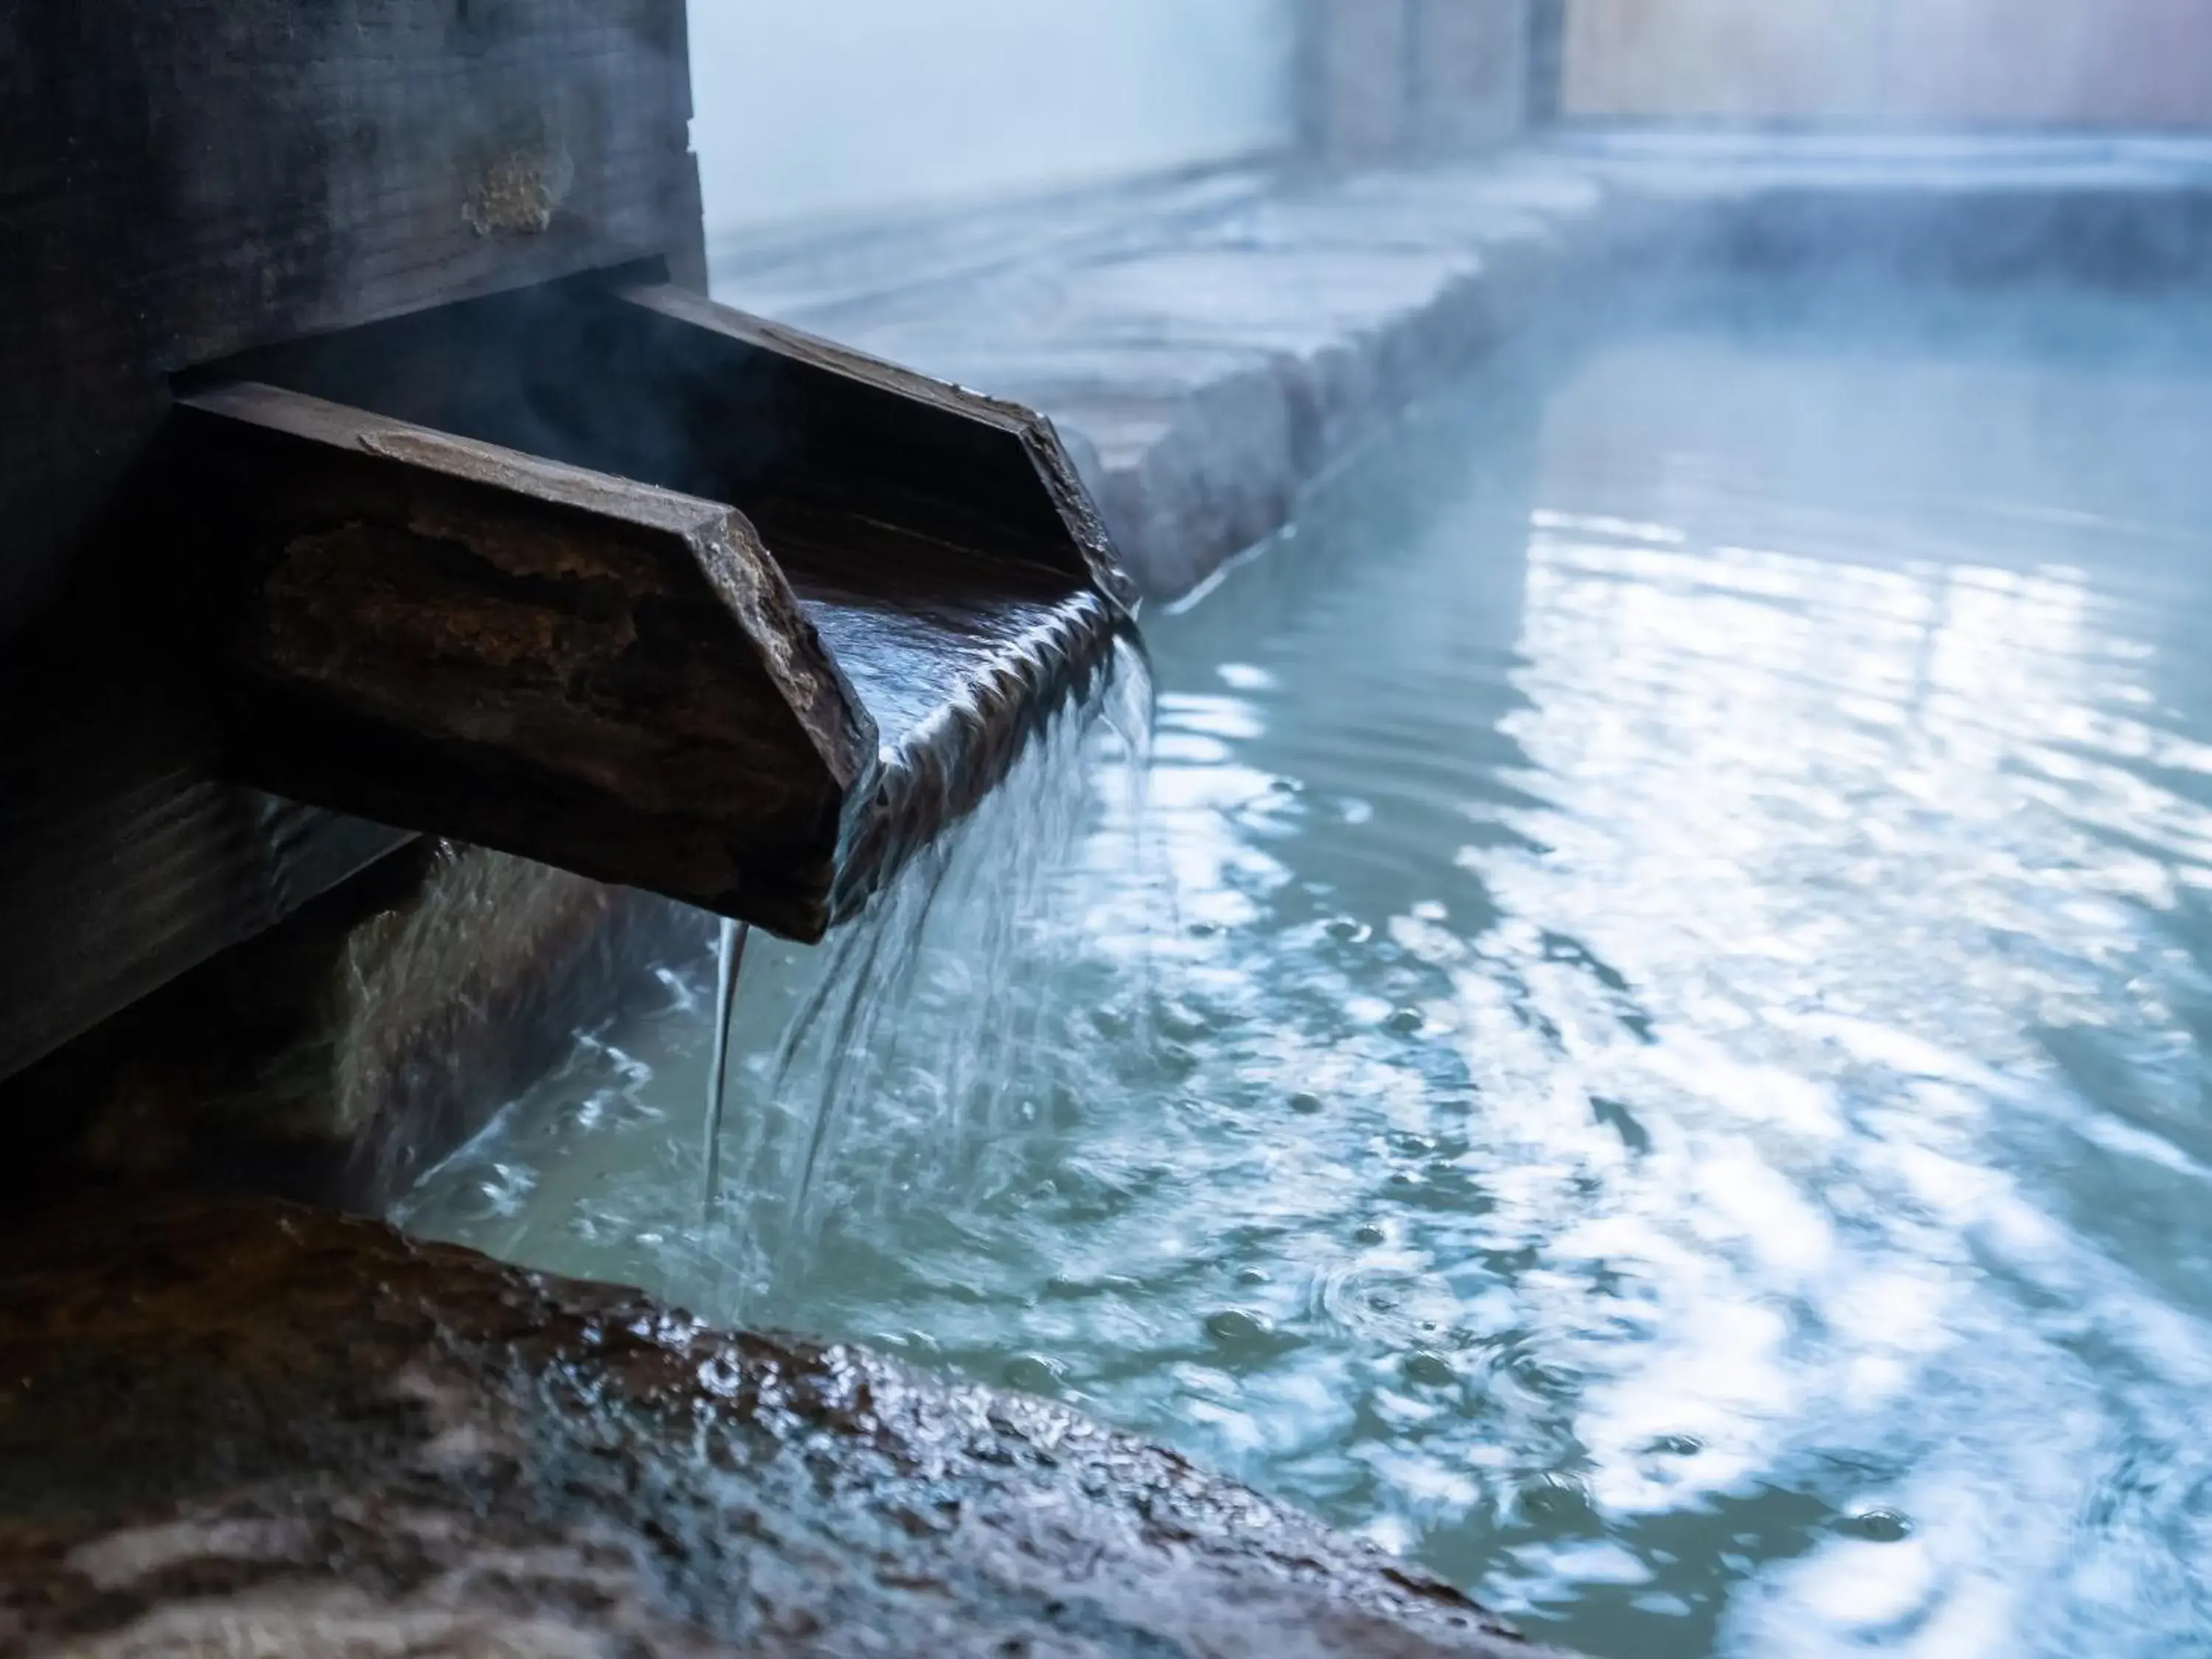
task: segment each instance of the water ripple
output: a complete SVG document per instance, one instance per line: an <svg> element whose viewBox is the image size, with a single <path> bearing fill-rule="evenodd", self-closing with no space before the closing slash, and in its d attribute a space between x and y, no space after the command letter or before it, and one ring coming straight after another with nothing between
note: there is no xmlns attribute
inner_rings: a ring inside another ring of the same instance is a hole
<svg viewBox="0 0 2212 1659"><path fill-rule="evenodd" d="M1160 709L1145 796L1072 750L1002 837L964 845L836 1086L846 1097L820 1152L826 1204L793 1248L728 1263L776 1231L794 1121L764 1058L824 959L769 950L747 994L755 1147L743 1239L682 1232L703 1032L693 980L641 1030L608 1035L423 1187L411 1222L566 1270L641 1280L712 1310L860 1334L990 1380L1062 1395L1301 1500L1518 1611L1536 1631L1599 1655L2167 1656L2212 1649L2212 1456L2199 1430L2212 1358L2212 680L2198 665L2212 598L2212 477L2196 452L2212 425L2212 352L2093 349L2110 315L2029 319L2069 349L1990 349L1957 326L1870 325L1859 338L1686 325L1616 343L1545 384L1435 412L1338 482L1285 542L1153 630Z"/></svg>

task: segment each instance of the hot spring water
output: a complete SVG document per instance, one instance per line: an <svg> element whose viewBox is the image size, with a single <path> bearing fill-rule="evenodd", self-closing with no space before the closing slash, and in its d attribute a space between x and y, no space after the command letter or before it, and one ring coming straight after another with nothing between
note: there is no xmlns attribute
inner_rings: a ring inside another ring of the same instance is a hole
<svg viewBox="0 0 2212 1659"><path fill-rule="evenodd" d="M570 1061L410 1198L408 1225L552 1269L642 1284L710 1314L865 1338L938 1368L1068 1397L1420 1559L1549 1638L1602 1655L2170 1655L2212 1650L2212 326L2049 298L2034 302L1686 317L1425 413L1318 495L1297 527L1182 612L1149 620L1158 709L1148 769L1135 664L1109 720L1065 720L965 833L915 867L866 921L811 953L754 939L737 996L714 1220L700 1225L715 985L710 957L670 965L661 1006L580 1036Z"/></svg>

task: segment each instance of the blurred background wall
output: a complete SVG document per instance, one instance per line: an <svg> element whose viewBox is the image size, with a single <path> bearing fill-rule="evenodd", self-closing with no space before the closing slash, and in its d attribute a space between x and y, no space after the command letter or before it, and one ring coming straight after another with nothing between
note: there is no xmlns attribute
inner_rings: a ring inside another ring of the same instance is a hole
<svg viewBox="0 0 2212 1659"><path fill-rule="evenodd" d="M1282 149L1295 137L1298 0L691 0L696 148L699 150L709 234L763 223L1011 195Z"/></svg>
<svg viewBox="0 0 2212 1659"><path fill-rule="evenodd" d="M1365 166L1480 149L1551 118L1864 124L1960 128L2169 127L2212 125L2212 0L691 0L696 125L710 234L1000 198L1254 156L1296 153L1322 167Z"/></svg>
<svg viewBox="0 0 2212 1659"><path fill-rule="evenodd" d="M775 223L983 199L1291 150L1344 166L1465 149L1506 139L1523 121L1529 0L690 0L695 123L710 236Z"/></svg>
<svg viewBox="0 0 2212 1659"><path fill-rule="evenodd" d="M1508 139L1525 123L1529 86L1530 0L1301 0L1301 140L1309 152L1325 161L1352 164L1462 152Z"/></svg>
<svg viewBox="0 0 2212 1659"><path fill-rule="evenodd" d="M2212 123L2212 0L1567 0L1562 112L1567 116L1849 122L1938 127L2199 126Z"/></svg>

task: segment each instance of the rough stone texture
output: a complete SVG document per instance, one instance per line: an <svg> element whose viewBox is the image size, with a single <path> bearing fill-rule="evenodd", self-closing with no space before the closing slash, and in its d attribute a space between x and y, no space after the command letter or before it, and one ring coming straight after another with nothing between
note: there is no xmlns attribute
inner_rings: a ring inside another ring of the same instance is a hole
<svg viewBox="0 0 2212 1659"><path fill-rule="evenodd" d="M1374 1552L1054 1404L937 1382L859 1350L719 1334L626 1292L546 1280L453 1249L414 1245L384 1227L259 1203L61 1215L0 1248L0 1651L106 1659L181 1654L441 1657L724 1655L1266 1656L1533 1655L1463 1598Z"/></svg>
<svg viewBox="0 0 2212 1659"><path fill-rule="evenodd" d="M1009 207L715 249L714 281L722 298L1044 410L1090 460L1092 480L1126 564L1152 595L1181 594L1285 520L1300 488L1421 392L1458 379L1486 351L1543 319L1569 323L1702 261L1816 269L1865 265L1942 280L2000 281L2051 275L2098 282L2188 281L2212 268L2212 139L1801 137L1631 131L1559 133L1477 161L1326 179L1245 169Z"/></svg>
<svg viewBox="0 0 2212 1659"><path fill-rule="evenodd" d="M1304 0L1300 134L1306 158L1328 167L1371 166L1416 157L1463 154L1503 143L1522 127L1529 68L1527 52L1531 0Z"/></svg>
<svg viewBox="0 0 2212 1659"><path fill-rule="evenodd" d="M0 1183L0 1214L62 1187L166 1189L182 1183L273 1191L371 1213L381 1209L560 1056L578 1027L604 1018L643 983L646 965L666 954L705 948L705 919L663 901L488 851L421 842L302 909L274 930L217 957L0 1089L0 1112L15 1154Z"/></svg>
<svg viewBox="0 0 2212 1659"><path fill-rule="evenodd" d="M1601 184L1613 201L1632 202L1667 230L1665 251L1671 264L1846 274L1874 272L1923 282L1975 285L2052 280L2123 289L2196 283L2212 270L2212 138L2183 136L1993 136L1805 134L1789 138L1724 131L1593 129L1561 134L1543 153Z"/></svg>
<svg viewBox="0 0 2212 1659"><path fill-rule="evenodd" d="M1422 0L1306 0L1304 19L1306 82L1302 120L1304 142L1313 155L1331 166L1372 166L1401 157L1413 137L1410 76L1418 40Z"/></svg>
<svg viewBox="0 0 2212 1659"><path fill-rule="evenodd" d="M1510 161L1492 165L1304 184L1261 174L1224 175L1201 205L1192 180L1170 186L1175 210L1149 222L1140 198L1038 205L1027 243L1005 218L991 228L992 265L969 278L887 288L855 274L897 266L889 245L913 244L920 264L948 259L935 227L908 225L809 248L787 245L767 255L728 249L717 270L718 293L734 302L850 340L867 350L1042 408L1092 461L1092 482L1126 566L1153 595L1181 593L1283 521L1299 487L1420 392L1465 373L1500 336L1576 282L1626 218L1601 220L1604 192L1570 168Z"/></svg>

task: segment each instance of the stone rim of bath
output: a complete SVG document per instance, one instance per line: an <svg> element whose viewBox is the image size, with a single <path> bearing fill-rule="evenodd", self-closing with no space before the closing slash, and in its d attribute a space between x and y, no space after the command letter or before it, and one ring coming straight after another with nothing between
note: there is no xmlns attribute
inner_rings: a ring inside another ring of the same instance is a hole
<svg viewBox="0 0 2212 1659"><path fill-rule="evenodd" d="M0 1647L112 1658L262 1644L299 1655L844 1653L1392 1655L1535 1653L1466 1597L1376 1550L1055 1403L933 1378L857 1346L716 1331L635 1292L537 1275L371 1223L266 1200L185 1200L56 1211L0 1242L0 1299L15 1311L0 1337Z"/></svg>

